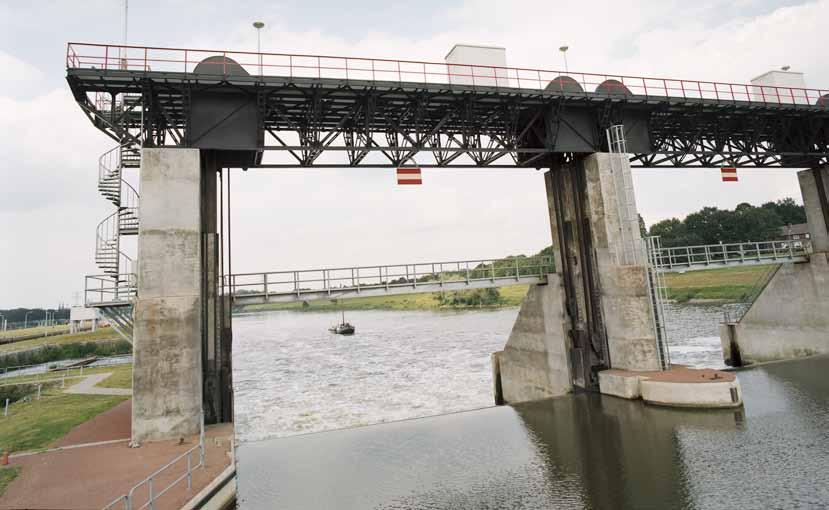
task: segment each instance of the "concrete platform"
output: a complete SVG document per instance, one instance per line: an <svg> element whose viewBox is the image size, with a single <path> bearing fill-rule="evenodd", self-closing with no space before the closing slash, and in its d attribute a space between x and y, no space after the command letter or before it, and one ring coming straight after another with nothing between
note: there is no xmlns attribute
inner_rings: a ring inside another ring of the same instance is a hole
<svg viewBox="0 0 829 510"><path fill-rule="evenodd" d="M742 393L738 379L734 373L711 369L696 369L680 365L673 365L669 370L641 372L614 369L600 372L599 377L601 393L627 399L641 399L650 404L678 407L711 408L732 408L742 406Z"/></svg>

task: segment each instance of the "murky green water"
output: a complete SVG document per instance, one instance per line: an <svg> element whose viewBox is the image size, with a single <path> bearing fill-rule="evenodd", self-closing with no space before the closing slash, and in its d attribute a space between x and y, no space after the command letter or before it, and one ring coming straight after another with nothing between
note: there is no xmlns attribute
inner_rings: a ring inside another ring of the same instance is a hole
<svg viewBox="0 0 829 510"><path fill-rule="evenodd" d="M742 411L698 411L661 408L594 394L584 394L511 407L502 407L358 428L245 443L238 448L239 495L242 509L378 509L683 508L827 508L829 497L829 356L752 368L739 373L746 405Z"/></svg>

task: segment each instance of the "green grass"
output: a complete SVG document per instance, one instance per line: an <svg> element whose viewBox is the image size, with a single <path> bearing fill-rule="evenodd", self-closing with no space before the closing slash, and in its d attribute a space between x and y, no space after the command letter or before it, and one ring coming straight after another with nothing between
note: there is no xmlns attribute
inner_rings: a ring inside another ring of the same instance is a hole
<svg viewBox="0 0 829 510"><path fill-rule="evenodd" d="M112 371L112 375L97 385L98 387L109 388L129 389L132 388L132 364L126 364L113 367L100 367L102 368L106 368Z"/></svg>
<svg viewBox="0 0 829 510"><path fill-rule="evenodd" d="M244 306L243 312L280 310L307 311L371 310L427 310L450 309L464 309L464 307L446 306L441 306L434 293L430 293L364 297L344 299L334 302L330 300L322 300L310 301L306 304L302 302L274 303ZM528 288L527 284L499 288L503 302L498 307L519 306Z"/></svg>
<svg viewBox="0 0 829 510"><path fill-rule="evenodd" d="M10 484L18 475L20 471L20 466L7 466L0 469L0 496L3 495Z"/></svg>
<svg viewBox="0 0 829 510"><path fill-rule="evenodd" d="M94 332L85 332L73 334L66 334L44 337L0 345L0 354L29 350L44 345L57 345L86 342L94 342L108 340L116 340L120 339L116 332L107 326L106 328L100 328Z"/></svg>
<svg viewBox="0 0 829 510"><path fill-rule="evenodd" d="M81 375L81 370L78 368L73 370L60 371L6 378L0 378L0 385L31 383L34 384L52 381L59 382L63 379L65 373L67 387L76 383ZM127 364L123 365L106 366L83 369L83 376L108 372L113 372L113 376L118 375L115 384L126 384L120 381L121 376L126 379L127 375L122 375L121 372L125 371L129 373L130 384L127 386L110 386L108 382L111 377L102 382L99 386L104 387L125 388L131 388L131 382L132 364Z"/></svg>
<svg viewBox="0 0 829 510"><path fill-rule="evenodd" d="M41 400L37 401L14 403L9 408L9 416L0 418L0 450L12 452L37 450L46 448L69 432L74 427L110 409L128 398L124 396L74 395L60 393L60 388L51 387L44 390Z"/></svg>
<svg viewBox="0 0 829 510"><path fill-rule="evenodd" d="M685 273L669 273L665 275L665 282L668 289L668 297L680 302L684 302L695 299L730 301L741 301L749 298L766 276L777 266L769 265L762 266L751 266L693 271L689 271Z"/></svg>
<svg viewBox="0 0 829 510"><path fill-rule="evenodd" d="M49 326L45 328L43 326L31 327L4 331L0 331L0 339L22 337L37 334L41 335L45 332L52 334L69 331L69 324L64 324L60 325Z"/></svg>

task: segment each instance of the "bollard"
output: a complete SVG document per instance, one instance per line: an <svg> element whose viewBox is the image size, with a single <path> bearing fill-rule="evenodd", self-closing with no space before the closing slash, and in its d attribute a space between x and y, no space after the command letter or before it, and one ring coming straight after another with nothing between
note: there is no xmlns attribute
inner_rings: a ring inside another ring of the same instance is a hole
<svg viewBox="0 0 829 510"><path fill-rule="evenodd" d="M9 399L10 398L6 398L5 403L4 413L4 417L8 415Z"/></svg>

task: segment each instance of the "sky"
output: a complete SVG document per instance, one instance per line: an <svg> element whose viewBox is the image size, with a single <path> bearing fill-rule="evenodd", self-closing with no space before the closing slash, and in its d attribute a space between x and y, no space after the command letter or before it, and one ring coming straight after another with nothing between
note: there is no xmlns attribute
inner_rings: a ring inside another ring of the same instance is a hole
<svg viewBox="0 0 829 510"><path fill-rule="evenodd" d="M505 46L509 66L548 69L563 68L559 46L567 44L569 70L745 83L757 75L785 65L804 73L808 87L829 88L825 19L829 0L802 2L738 0L593 1L564 1L428 0L400 3L372 1L240 1L130 0L127 41L132 45L256 50L255 20L263 20L262 51L440 61L455 43ZM424 186L397 188L393 169L261 169L233 173L233 272L243 272L485 258L535 252L551 243L542 173L532 169L424 170ZM73 100L65 80L66 42L120 43L123 39L123 0L0 0L0 257L0 308L75 304L86 274L100 273L93 263L96 224L112 212L110 204L96 192L97 158L114 144L90 124ZM706 205L730 208L741 202L759 203L789 196L801 201L794 170L741 170L739 185L721 183L718 169L634 169L634 182L639 209L647 224L669 217L681 217Z"/></svg>

